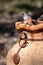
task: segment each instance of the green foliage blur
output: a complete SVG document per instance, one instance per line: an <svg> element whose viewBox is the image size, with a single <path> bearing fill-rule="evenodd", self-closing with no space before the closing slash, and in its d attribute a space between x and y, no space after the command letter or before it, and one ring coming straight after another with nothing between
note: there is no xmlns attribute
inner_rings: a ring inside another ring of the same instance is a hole
<svg viewBox="0 0 43 65"><path fill-rule="evenodd" d="M31 11L36 10L43 11L43 0L0 0L0 13L5 12L21 12L29 10L33 10Z"/></svg>

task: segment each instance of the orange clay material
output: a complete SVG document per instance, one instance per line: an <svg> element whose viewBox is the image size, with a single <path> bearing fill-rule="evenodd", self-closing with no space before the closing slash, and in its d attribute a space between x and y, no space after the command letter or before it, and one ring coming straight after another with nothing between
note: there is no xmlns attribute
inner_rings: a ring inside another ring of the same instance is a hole
<svg viewBox="0 0 43 65"><path fill-rule="evenodd" d="M35 25L33 25L31 26L27 24L25 27L25 24L21 23L18 24L20 25L16 25L16 29L19 30L20 29L24 29L32 31L34 31L42 28L43 30L43 24L42 23Z"/></svg>

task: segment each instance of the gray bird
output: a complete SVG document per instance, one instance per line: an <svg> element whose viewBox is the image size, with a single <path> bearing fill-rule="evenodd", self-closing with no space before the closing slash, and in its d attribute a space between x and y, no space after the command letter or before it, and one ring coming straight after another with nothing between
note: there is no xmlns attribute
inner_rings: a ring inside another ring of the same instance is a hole
<svg viewBox="0 0 43 65"><path fill-rule="evenodd" d="M23 14L23 19L24 19L23 23L30 25L32 25L32 23L27 21L25 21L31 19L31 15L30 17L29 13L25 12Z"/></svg>

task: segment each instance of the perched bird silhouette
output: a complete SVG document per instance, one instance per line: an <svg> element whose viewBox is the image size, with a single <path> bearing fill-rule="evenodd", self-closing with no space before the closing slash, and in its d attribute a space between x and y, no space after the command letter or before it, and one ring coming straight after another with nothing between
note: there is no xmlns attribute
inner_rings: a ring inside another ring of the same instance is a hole
<svg viewBox="0 0 43 65"><path fill-rule="evenodd" d="M23 17L24 21L22 21L26 24L31 25L29 26L34 25L38 24L38 21L33 19L30 11L29 12L25 12L23 13ZM39 18L42 20L43 19L43 15Z"/></svg>
<svg viewBox="0 0 43 65"><path fill-rule="evenodd" d="M30 14L29 16L29 13L25 12L23 14L23 19L24 19L23 23L30 25L32 25L32 21L31 23L32 19Z"/></svg>

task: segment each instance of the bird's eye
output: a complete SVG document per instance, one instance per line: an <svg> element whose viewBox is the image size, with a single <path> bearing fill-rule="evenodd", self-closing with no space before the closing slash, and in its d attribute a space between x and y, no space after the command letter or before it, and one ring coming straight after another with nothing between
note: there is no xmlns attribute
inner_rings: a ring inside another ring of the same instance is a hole
<svg viewBox="0 0 43 65"><path fill-rule="evenodd" d="M21 14L24 15L24 14L25 13Z"/></svg>

